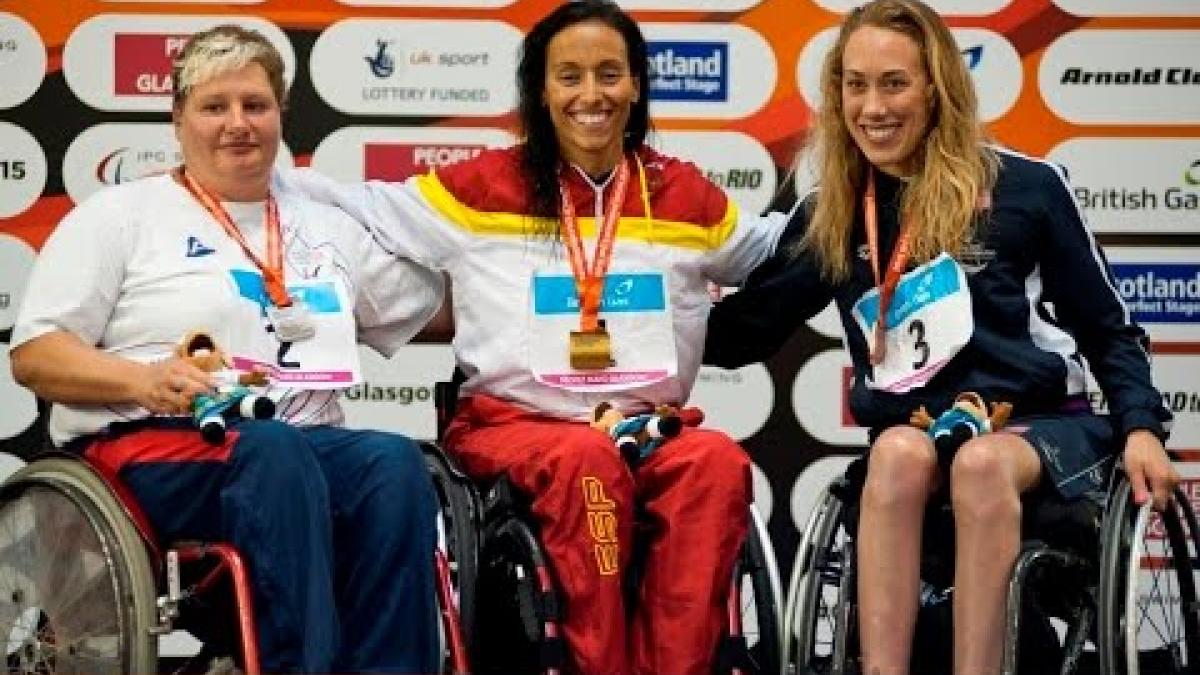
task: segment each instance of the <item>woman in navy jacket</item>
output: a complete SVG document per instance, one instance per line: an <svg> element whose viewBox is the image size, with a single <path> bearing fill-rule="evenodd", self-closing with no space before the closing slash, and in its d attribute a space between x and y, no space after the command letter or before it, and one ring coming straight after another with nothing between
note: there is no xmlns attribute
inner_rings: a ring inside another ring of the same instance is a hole
<svg viewBox="0 0 1200 675"><path fill-rule="evenodd" d="M1060 168L987 145L977 117L975 92L952 36L935 12L915 0L875 0L849 14L822 69L822 104L814 131L819 183L796 207L777 254L754 273L744 288L718 304L710 317L706 362L732 367L764 359L776 351L799 324L835 300L855 373L849 404L857 421L872 431L857 540L860 621L865 673L907 672L917 606L922 515L929 497L947 482L956 522L956 572L953 602L955 673L999 673L1006 583L1020 546L1021 495L1037 490L1069 500L1093 495L1102 488L1119 442L1138 503L1152 498L1161 508L1178 478L1162 447L1170 417L1151 381L1145 334L1133 324ZM936 416L963 391L979 392L986 401L1013 403L1013 420L1002 432L977 436L941 466L928 434L908 424L909 415L923 405ZM1088 366L1108 399L1109 420L1093 415L1085 396Z"/></svg>

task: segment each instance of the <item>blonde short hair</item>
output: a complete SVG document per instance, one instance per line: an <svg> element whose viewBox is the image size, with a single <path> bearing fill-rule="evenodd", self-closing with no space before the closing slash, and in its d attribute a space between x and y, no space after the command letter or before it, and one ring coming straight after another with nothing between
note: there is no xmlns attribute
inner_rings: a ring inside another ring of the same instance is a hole
<svg viewBox="0 0 1200 675"><path fill-rule="evenodd" d="M287 94L284 80L284 65L281 55L271 42L260 32L227 23L195 34L190 38L173 62L172 75L172 87L173 103L179 105L183 103L193 88L213 78L242 68L255 62L264 68L277 102L283 107Z"/></svg>

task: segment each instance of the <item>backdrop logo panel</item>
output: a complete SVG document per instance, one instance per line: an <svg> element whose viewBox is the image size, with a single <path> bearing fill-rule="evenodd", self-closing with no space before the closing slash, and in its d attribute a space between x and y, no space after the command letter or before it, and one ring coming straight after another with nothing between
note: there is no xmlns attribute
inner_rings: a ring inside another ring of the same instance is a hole
<svg viewBox="0 0 1200 675"><path fill-rule="evenodd" d="M1133 233L1173 233L1184 234L1200 232L1200 138L1075 138L1058 145L1048 155L1050 159L1066 167L1078 202L1092 227L1098 232Z"/></svg>
<svg viewBox="0 0 1200 675"><path fill-rule="evenodd" d="M765 148L753 137L740 132L722 131L711 132L668 131L658 134L661 148L665 153L693 162L702 170L708 179L724 189L747 212L756 214L765 211L775 193L777 176L773 160Z"/></svg>
<svg viewBox="0 0 1200 675"><path fill-rule="evenodd" d="M1194 249L1110 247L1105 251L1115 278L1116 286L1136 322L1145 328L1154 343L1174 341L1200 342L1200 258Z"/></svg>
<svg viewBox="0 0 1200 675"><path fill-rule="evenodd" d="M17 313L22 303L29 275L32 269L36 255L35 251L23 241L5 234L0 234L0 331L10 330L15 324Z"/></svg>
<svg viewBox="0 0 1200 675"><path fill-rule="evenodd" d="M188 35L170 34L117 33L113 36L115 57L114 74L114 94L120 96L155 96L170 95L172 88L172 63L188 40Z"/></svg>
<svg viewBox="0 0 1200 675"><path fill-rule="evenodd" d="M974 16L991 14L1000 10L1009 5L1012 0L925 0L927 4L941 15L950 16ZM845 13L863 4L862 0L814 0L816 4L830 11L841 13Z"/></svg>
<svg viewBox="0 0 1200 675"><path fill-rule="evenodd" d="M511 4L516 0L336 0L344 5L355 6L388 7L422 7L445 8L454 7L473 8L488 8L503 7Z"/></svg>
<svg viewBox="0 0 1200 675"><path fill-rule="evenodd" d="M506 147L514 142L513 136L501 130L486 128L348 127L336 131L325 138L314 151L311 166L321 172L341 180L352 181L371 179L401 181L410 176L474 156L483 148Z"/></svg>
<svg viewBox="0 0 1200 675"><path fill-rule="evenodd" d="M1175 417L1167 447L1174 449L1200 449L1200 378L1195 377L1200 370L1200 354L1172 354L1154 353L1152 359L1152 374L1154 382L1162 394L1164 403ZM1106 400L1095 381L1089 378L1088 396L1095 411L1103 413L1107 412Z"/></svg>
<svg viewBox="0 0 1200 675"><path fill-rule="evenodd" d="M63 50L63 73L70 88L81 101L97 109L113 111L169 111L171 107L170 59L178 52L187 36L223 23L233 23L262 32L281 53L285 66L285 79L290 83L296 71L295 57L290 42L281 30L272 23L258 18L242 16L142 16L113 14L96 16L81 23L70 35Z"/></svg>
<svg viewBox="0 0 1200 675"><path fill-rule="evenodd" d="M43 149L34 136L22 128L7 122L0 122L0 218L12 217L26 210L36 202L45 186L47 178L47 162Z"/></svg>
<svg viewBox="0 0 1200 675"><path fill-rule="evenodd" d="M754 364L735 370L726 370L708 367L702 368L688 403L705 411L705 426L722 430L737 440L748 438L762 429L775 405L773 381L770 374L762 364Z"/></svg>
<svg viewBox="0 0 1200 675"><path fill-rule="evenodd" d="M725 42L677 41L655 41L647 45L649 62L650 94L652 101L687 101L724 103L728 101L729 44Z"/></svg>
<svg viewBox="0 0 1200 675"><path fill-rule="evenodd" d="M38 414L36 400L32 393L8 377L2 377L0 381L0 405L6 413L0 416L0 440L13 438L28 429L36 420ZM0 368L5 372L11 372L11 364L9 356L9 348L7 344L0 344Z"/></svg>
<svg viewBox="0 0 1200 675"><path fill-rule="evenodd" d="M450 345L410 345L398 351L391 359L386 359L373 350L365 347L359 348L364 378L363 382L343 392L341 400L348 426L352 428L374 428L401 433L417 438L434 440L436 436L436 417L432 391L436 382L449 379L454 367L454 358Z"/></svg>
<svg viewBox="0 0 1200 675"><path fill-rule="evenodd" d="M855 424L848 409L847 400L851 380L849 355L843 348L821 352L813 357L800 368L792 387L792 405L797 419L806 432L821 443L837 446L867 446L867 430Z"/></svg>
<svg viewBox="0 0 1200 675"><path fill-rule="evenodd" d="M259 4L267 0L101 0L107 2L141 3L172 4L170 3L185 4L242 4L246 5Z"/></svg>
<svg viewBox="0 0 1200 675"><path fill-rule="evenodd" d="M46 47L34 27L22 18L14 14L0 12L0 73L3 73L3 84L0 88L0 109L13 107L25 102L36 92L43 80L46 70L47 60Z"/></svg>
<svg viewBox="0 0 1200 675"><path fill-rule="evenodd" d="M698 118L726 118L747 116L757 111L766 103L775 87L777 72L775 57L770 46L762 36L750 29L736 24L662 23L646 23L642 27L648 41L651 97L651 116L658 117Z"/></svg>
<svg viewBox="0 0 1200 675"><path fill-rule="evenodd" d="M442 144L436 145L405 143L368 143L364 149L364 171L366 180L402 181L415 174L423 173L441 166L446 166L475 157L486 147L481 145Z"/></svg>
<svg viewBox="0 0 1200 675"><path fill-rule="evenodd" d="M620 0L619 4L626 10L661 10L729 12L745 10L759 5L763 0Z"/></svg>
<svg viewBox="0 0 1200 675"><path fill-rule="evenodd" d="M72 141L64 156L62 174L67 193L75 203L79 203L101 188L124 183L144 176L169 170L181 164L183 160L172 124L168 123L110 123L97 125L83 131ZM275 166L288 167L293 165L292 155L286 145L281 142Z"/></svg>
<svg viewBox="0 0 1200 675"><path fill-rule="evenodd" d="M1013 107L1021 92L1024 78L1020 57L1013 45L1004 36L989 30L974 28L953 28L952 33L972 76L979 102L979 115L984 122L993 121L1003 116ZM820 84L821 70L824 59L836 41L837 28L830 28L819 33L806 44L797 63L796 75L798 88L812 109L818 108L821 101Z"/></svg>
<svg viewBox="0 0 1200 675"><path fill-rule="evenodd" d="M1080 16L1188 16L1193 17L1200 16L1200 4L1193 0L1054 0L1054 3L1065 11Z"/></svg>
<svg viewBox="0 0 1200 675"><path fill-rule="evenodd" d="M520 32L511 26L497 21L435 21L348 19L330 26L315 42L310 60L310 70L315 90L329 105L345 113L385 115L461 115L478 116L503 114L513 108L515 91L513 83Z"/></svg>
<svg viewBox="0 0 1200 675"><path fill-rule="evenodd" d="M1039 68L1040 89L1047 104L1059 118L1077 124L1130 124L1194 125L1200 122L1200 30L1119 30L1095 29L1074 31L1061 36L1046 49Z"/></svg>

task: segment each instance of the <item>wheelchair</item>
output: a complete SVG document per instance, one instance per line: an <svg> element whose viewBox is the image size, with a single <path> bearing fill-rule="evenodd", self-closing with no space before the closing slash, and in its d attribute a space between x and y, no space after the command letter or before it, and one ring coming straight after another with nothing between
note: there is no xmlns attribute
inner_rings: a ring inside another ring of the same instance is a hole
<svg viewBox="0 0 1200 675"><path fill-rule="evenodd" d="M1196 592L1200 536L1192 506L1183 492L1177 489L1169 508L1161 515L1132 503L1130 482L1115 468L1104 508L1083 499L1071 505L1056 504L1027 508L1022 529L1027 534L1008 585L1003 673L1100 673L1112 675L1199 673L1200 667L1200 607ZM857 491L845 475L827 486L805 525L793 568L785 613L785 672L828 675L860 674L854 549ZM933 507L927 517L921 567L921 595L913 653L915 673L949 672L951 570L948 562L939 562L933 538L952 536L952 523L946 530L947 507Z"/></svg>
<svg viewBox="0 0 1200 675"><path fill-rule="evenodd" d="M6 673L102 673L207 672L219 663L227 670L236 665L247 675L260 673L252 598L246 566L233 546L222 543L178 542L161 549L138 505L116 477L83 457L62 453L47 453L13 474L0 488L0 639L5 640ZM465 655L445 548L434 553L445 660L450 672L465 672ZM201 639L200 652L176 659L159 658L159 638L181 628Z"/></svg>
<svg viewBox="0 0 1200 675"><path fill-rule="evenodd" d="M528 508L528 500L504 476L488 487L473 484L435 444L423 445L442 507L444 549L450 562L453 589L471 673L555 673L567 667L568 651L561 630L564 607L556 586L555 573L541 545ZM782 595L774 554L766 527L753 505L748 510L749 532L735 563L726 610L727 621L716 659L716 672L752 674L780 672L782 628L778 600ZM441 382L435 389L439 437L449 422L457 396L455 382ZM633 599L637 576L636 571L626 577L626 600ZM462 672L448 667L447 672Z"/></svg>

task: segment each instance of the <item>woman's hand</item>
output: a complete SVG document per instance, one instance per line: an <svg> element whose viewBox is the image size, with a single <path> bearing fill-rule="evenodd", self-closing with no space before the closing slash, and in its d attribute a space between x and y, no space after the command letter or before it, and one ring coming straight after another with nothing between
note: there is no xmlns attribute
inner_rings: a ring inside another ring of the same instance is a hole
<svg viewBox="0 0 1200 675"><path fill-rule="evenodd" d="M182 415L190 414L192 401L196 395L211 392L214 386L210 375L186 360L176 357L144 365L143 375L134 391L135 400L141 406L155 414Z"/></svg>
<svg viewBox="0 0 1200 675"><path fill-rule="evenodd" d="M1130 433L1127 438L1124 451L1124 468L1132 487L1134 502L1140 506L1152 498L1155 510L1162 511L1166 506L1174 489L1180 481L1180 476L1172 464L1161 441L1152 433L1142 428Z"/></svg>

